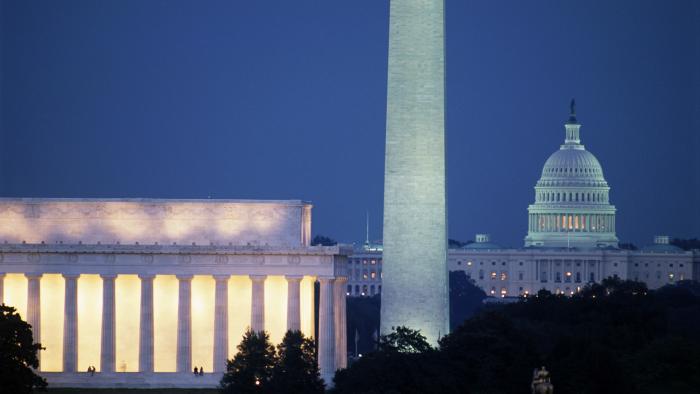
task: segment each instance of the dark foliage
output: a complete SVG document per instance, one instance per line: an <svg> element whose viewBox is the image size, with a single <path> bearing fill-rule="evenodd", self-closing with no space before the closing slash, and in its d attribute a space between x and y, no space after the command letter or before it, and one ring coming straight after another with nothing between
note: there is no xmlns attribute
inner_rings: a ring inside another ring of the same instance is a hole
<svg viewBox="0 0 700 394"><path fill-rule="evenodd" d="M675 238L670 241L670 244L677 246L685 250L700 249L700 239L695 238L691 239L681 239Z"/></svg>
<svg viewBox="0 0 700 394"><path fill-rule="evenodd" d="M247 393L267 393L269 384L276 359L275 350L272 344L270 343L268 334L264 332L255 332L248 330L244 335L242 341L237 347L238 352L232 360L228 360L227 365L227 370L221 380L220 385L221 392L226 393L244 394Z"/></svg>
<svg viewBox="0 0 700 394"><path fill-rule="evenodd" d="M428 344L424 337L417 331L403 327L399 327L390 334L380 337L378 351L372 352L353 363L351 368L337 371L334 379L335 387L331 392L338 393L448 393L444 389L451 387L436 380L446 378L441 371L443 363L438 359L440 354Z"/></svg>
<svg viewBox="0 0 700 394"><path fill-rule="evenodd" d="M448 247L451 248L460 248L468 244L473 243L473 241L461 241L452 239L448 239Z"/></svg>
<svg viewBox="0 0 700 394"><path fill-rule="evenodd" d="M483 290L476 286L472 280L467 277L465 271L459 270L449 272L449 288L450 292L449 296L450 308L450 325L452 331L484 305L481 301L487 297Z"/></svg>
<svg viewBox="0 0 700 394"><path fill-rule="evenodd" d="M321 235L317 235L312 239L311 244L313 246L333 246L337 245L337 241L336 241L331 238Z"/></svg>
<svg viewBox="0 0 700 394"><path fill-rule="evenodd" d="M422 335L419 330L414 330L404 326L394 327L390 334L380 336L378 343L377 349L379 352L390 353L424 353L434 350L427 341L425 336Z"/></svg>
<svg viewBox="0 0 700 394"><path fill-rule="evenodd" d="M373 336L379 329L380 303L380 295L376 295L371 297L348 297L347 299L348 353L355 355L355 342L357 338L357 353L362 354L375 350L377 338Z"/></svg>
<svg viewBox="0 0 700 394"><path fill-rule="evenodd" d="M33 342L33 337L30 325L21 319L15 308L1 304L0 309L0 392L23 394L30 393L35 389L44 389L47 385L46 381L35 373L33 369L39 367L37 355L42 345Z"/></svg>
<svg viewBox="0 0 700 394"><path fill-rule="evenodd" d="M316 361L315 344L313 340L304 336L300 331L288 331L285 335L282 342L277 346L277 362L273 370L268 392L275 393L305 394L324 393L324 384L320 376L318 366Z"/></svg>
<svg viewBox="0 0 700 394"><path fill-rule="evenodd" d="M619 243L618 246L620 249L629 250L638 250L638 248L635 244L631 243Z"/></svg>
<svg viewBox="0 0 700 394"><path fill-rule="evenodd" d="M491 306L482 310L440 341L440 348L411 354L382 350L367 355L346 370L336 373L336 393L527 393L534 368L544 365L550 370L554 387L558 394L653 393L695 393L700 384L700 286L687 281L650 292L643 283L609 279L600 284L591 285L572 297L552 294L546 291L512 304Z"/></svg>

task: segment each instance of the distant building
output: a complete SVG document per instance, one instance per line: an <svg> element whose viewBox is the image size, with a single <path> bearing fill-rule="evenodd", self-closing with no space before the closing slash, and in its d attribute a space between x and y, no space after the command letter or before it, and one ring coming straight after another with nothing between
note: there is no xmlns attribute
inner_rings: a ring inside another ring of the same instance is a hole
<svg viewBox="0 0 700 394"><path fill-rule="evenodd" d="M593 154L586 150L580 139L580 124L576 118L574 101L572 99L570 116L565 125L566 136L564 144L548 158L543 168L541 177L535 187L535 203L528 207L529 217L528 235L525 239L525 246L548 247L578 247L589 248L617 246L618 240L615 234L615 207L609 203L610 188L604 178L602 167Z"/></svg>
<svg viewBox="0 0 700 394"><path fill-rule="evenodd" d="M507 248L492 242L488 234L477 234L474 242L462 247L448 250L448 271L461 270L489 295L495 297L510 297L531 294L543 289L556 293L572 295L588 283L598 283L609 276L640 281L653 289L685 279L700 280L700 251L685 251L669 243L669 236L655 236L654 243L639 250L619 249L615 228L615 207L610 204L610 188L604 178L602 167L593 154L587 151L581 143L578 123L573 100L569 118L565 125L566 136L564 144L545 162L541 177L535 187L535 202L528 207L528 231L523 248ZM347 296L370 296L381 292L382 254L381 246L366 243L349 256Z"/></svg>
<svg viewBox="0 0 700 394"><path fill-rule="evenodd" d="M700 280L700 250L685 251L669 243L669 236L656 236L653 243L636 251L614 248L581 249L577 248L506 248L492 242L487 234L477 234L476 241L458 249L448 249L448 270L453 271L461 270L489 295L496 297L508 297L532 294L543 288L554 293L572 295L588 283L598 283L609 276L645 282L651 290L682 280ZM348 261L348 273L347 296L371 296L381 292L382 253L380 248L367 249L363 247L355 249Z"/></svg>

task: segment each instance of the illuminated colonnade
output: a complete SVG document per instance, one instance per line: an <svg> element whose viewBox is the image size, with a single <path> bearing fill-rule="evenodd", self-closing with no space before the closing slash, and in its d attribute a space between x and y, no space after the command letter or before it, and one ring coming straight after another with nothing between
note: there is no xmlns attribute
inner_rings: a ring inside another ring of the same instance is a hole
<svg viewBox="0 0 700 394"><path fill-rule="evenodd" d="M268 332L273 343L279 343L287 329L302 330L306 336L314 336L314 277L301 275L203 275L63 274L38 274L0 273L0 301L16 307L23 318L39 329L34 338L46 348L41 352L40 372L80 372L93 365L98 372L178 372L189 373L194 366L203 367L206 372L224 372L227 358L232 358L244 332L256 317L253 304L262 309L261 328ZM327 327L340 319L331 313L321 320ZM252 291L255 280L261 284L259 293ZM325 341L335 341L334 336L321 333ZM321 283L333 283L332 279L324 278ZM336 367L329 364L326 369Z"/></svg>
<svg viewBox="0 0 700 394"><path fill-rule="evenodd" d="M299 329L308 336L316 336L315 283L321 282L318 349L322 377L329 383L336 369L345 367L345 338L344 296L335 289L336 279L344 276L348 250L341 246L310 246L312 204L299 200L38 199L0 198L0 300L17 308L20 315L34 327L35 340L46 348L40 352L40 371L52 387L215 387L227 361L237 353L237 347L246 329L267 330L273 342L278 343L288 328ZM192 368L204 367L205 377L193 378ZM94 367L97 373L84 380L88 367Z"/></svg>

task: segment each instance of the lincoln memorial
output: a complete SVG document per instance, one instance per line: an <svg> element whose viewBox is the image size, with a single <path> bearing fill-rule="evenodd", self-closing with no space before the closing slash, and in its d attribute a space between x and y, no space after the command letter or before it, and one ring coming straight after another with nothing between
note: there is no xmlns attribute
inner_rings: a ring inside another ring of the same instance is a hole
<svg viewBox="0 0 700 394"><path fill-rule="evenodd" d="M17 309L33 328L35 342L42 343L39 372L54 387L216 387L245 330L267 331L273 343L278 344L287 330L298 330L317 339L320 374L329 384L336 369L346 367L345 291L346 283L346 256L351 252L341 247L310 247L312 205L303 201L115 199L20 199L0 198L0 301ZM193 367L203 367L205 376L193 377ZM86 372L93 365L97 372L93 375Z"/></svg>

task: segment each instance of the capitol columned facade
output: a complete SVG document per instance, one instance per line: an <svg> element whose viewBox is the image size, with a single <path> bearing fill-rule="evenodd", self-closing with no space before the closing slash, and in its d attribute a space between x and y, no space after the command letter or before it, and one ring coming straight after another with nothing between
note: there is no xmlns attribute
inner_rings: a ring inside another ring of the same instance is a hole
<svg viewBox="0 0 700 394"><path fill-rule="evenodd" d="M35 341L42 343L39 372L54 387L216 387L245 330L267 331L273 343L278 344L287 330L298 330L318 340L318 361L323 379L329 384L336 369L346 367L345 295L347 250L342 247L310 246L312 205L301 201L106 199L0 199L0 302L15 307L33 328ZM204 376L193 376L194 367L204 368ZM95 374L84 373L90 367L97 369Z"/></svg>
<svg viewBox="0 0 700 394"><path fill-rule="evenodd" d="M700 250L685 251L671 244L669 235L655 236L648 245L636 250L619 249L616 233L615 207L610 203L610 187L604 178L602 166L593 154L586 150L581 141L581 125L576 118L575 105L572 100L568 121L564 124L565 136L564 144L545 161L541 177L535 186L535 202L528 207L528 229L523 248L504 247L492 242L488 234L477 234L474 242L460 248L448 249L448 270L453 271L461 270L491 297L514 297L533 294L542 289L559 294L572 295L588 283L598 283L609 276L640 281L652 289L687 279L700 280ZM371 296L382 292L382 246L366 242L349 257L348 283L346 290L347 296Z"/></svg>

